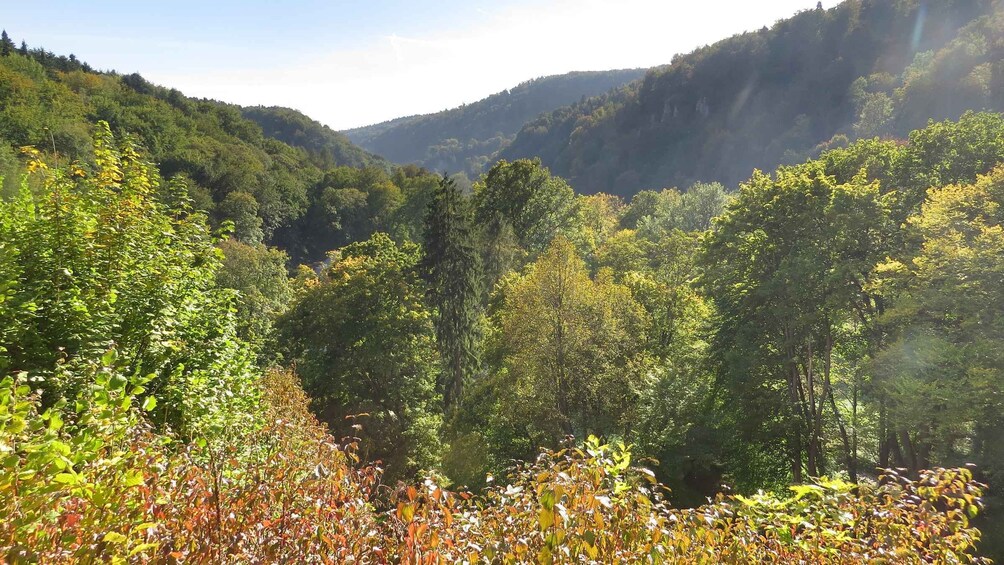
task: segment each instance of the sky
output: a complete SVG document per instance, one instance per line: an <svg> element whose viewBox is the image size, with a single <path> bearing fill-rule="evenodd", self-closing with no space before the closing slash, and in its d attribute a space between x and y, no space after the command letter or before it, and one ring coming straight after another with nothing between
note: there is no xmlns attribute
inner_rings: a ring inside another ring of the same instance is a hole
<svg viewBox="0 0 1004 565"><path fill-rule="evenodd" d="M741 32L756 29L815 6L816 0L496 0L442 0L437 2L316 0L91 0L36 0L32 2L0 0L0 24L15 41L66 55L71 53L98 69L140 74L153 83L177 89L190 96L212 98L242 105L276 105L294 108L336 129L347 129L408 115L434 112L472 102L533 78L573 71L647 67L670 63L672 56Z"/></svg>

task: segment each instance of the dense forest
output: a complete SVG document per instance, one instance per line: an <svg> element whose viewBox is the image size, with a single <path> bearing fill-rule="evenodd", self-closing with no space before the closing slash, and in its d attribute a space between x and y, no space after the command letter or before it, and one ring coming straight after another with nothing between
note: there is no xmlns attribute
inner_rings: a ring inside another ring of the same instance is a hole
<svg viewBox="0 0 1004 565"><path fill-rule="evenodd" d="M872 82L876 62L843 74L886 118L871 122L875 108L849 116L857 130L819 148L786 138L784 164L756 170L736 151L736 163L713 165L716 145L697 127L674 144L702 143L711 161L660 158L684 187L637 191L621 181L582 191L538 158L501 160L473 179L390 164L295 111L191 99L136 76L96 71L79 60L0 40L0 562L651 563L984 563L1004 553L1004 284L1004 113L955 110L987 104L925 101L920 76L934 89L962 51L983 62L990 52L953 47L966 29L992 29L981 2L961 0L952 7L863 0L801 14L765 30L700 50L601 100L624 100L608 109L614 124L664 75L690 89L730 41L735 54L719 59L722 92L756 65L727 66L734 56L772 57L770 37L816 37L785 57L851 61L850 50L878 52L894 67L931 47L930 62L902 84ZM690 181L693 167L744 167L736 184ZM843 110L820 103L821 92L845 96L821 82L794 107L813 99L837 123ZM774 94L750 94L747 109L781 102ZM715 131L752 136L743 123L721 123ZM916 42L896 54L882 35ZM923 8L928 28L904 23ZM604 147L582 163L609 163ZM638 140L653 133L635 123Z"/></svg>
<svg viewBox="0 0 1004 565"><path fill-rule="evenodd" d="M779 164L800 162L826 148L846 145L849 140L879 136L903 137L931 119L957 119L966 109L1004 110L1004 6L997 0L963 0L943 2L846 1L830 9L807 10L759 31L741 34L673 59L672 64L654 69L641 80L619 90L557 110L528 123L501 153L504 158L540 157L545 165L583 192L609 192L627 197L642 188L683 187L698 181L717 181L732 185L746 178L752 168L771 169Z"/></svg>
<svg viewBox="0 0 1004 565"><path fill-rule="evenodd" d="M473 178L481 174L500 150L510 143L523 125L537 116L624 85L641 77L646 72L642 69L578 72L533 79L479 101L433 114L405 117L378 124L348 130L344 132L353 142L396 163L413 163L434 171L445 170L463 172Z"/></svg>
<svg viewBox="0 0 1004 565"><path fill-rule="evenodd" d="M207 211L214 226L230 219L255 239L280 244L299 262L321 260L329 247L320 248L300 238L303 232L321 232L328 223L349 222L350 205L340 205L338 215L331 208L334 202L324 175L340 167L367 167L386 200L407 200L405 186L391 185L390 164L350 143L345 137L289 109L243 108L219 102L187 98L176 90L153 85L137 74L121 76L112 72L99 73L73 56L57 56L41 48L17 47L8 39L6 45L7 56L0 57L0 173L8 179L3 189L7 197L17 191L19 146L46 148L68 158L86 157L93 148L90 131L98 120L109 122L113 133L133 135L165 177L184 184L197 209ZM376 210L367 210L368 218L381 217Z"/></svg>

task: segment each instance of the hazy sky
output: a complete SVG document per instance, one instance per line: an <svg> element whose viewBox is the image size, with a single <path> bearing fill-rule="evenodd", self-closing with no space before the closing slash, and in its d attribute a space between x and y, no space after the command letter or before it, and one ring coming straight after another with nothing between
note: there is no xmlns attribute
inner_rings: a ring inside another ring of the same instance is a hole
<svg viewBox="0 0 1004 565"><path fill-rule="evenodd" d="M98 69L137 72L156 84L177 88L189 96L208 97L246 105L279 105L293 107L338 130L407 115L432 112L471 102L531 78L571 71L654 66L670 62L672 56L742 31L756 29L816 5L815 0L551 0L531 2L526 0L410 2L399 0L339 1L191 0L0 1L0 24L18 44L23 38L31 47L42 46L61 55L72 53Z"/></svg>

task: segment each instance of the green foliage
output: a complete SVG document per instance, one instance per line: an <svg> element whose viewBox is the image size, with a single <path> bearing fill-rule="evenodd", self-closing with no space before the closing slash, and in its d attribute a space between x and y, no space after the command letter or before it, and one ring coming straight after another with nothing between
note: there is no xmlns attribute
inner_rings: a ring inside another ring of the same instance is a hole
<svg viewBox="0 0 1004 565"><path fill-rule="evenodd" d="M435 310L434 317L437 344L443 369L440 385L447 410L462 400L464 387L479 371L482 333L482 274L471 210L453 180L444 176L433 195L425 221L424 253L422 263L431 303Z"/></svg>
<svg viewBox="0 0 1004 565"><path fill-rule="evenodd" d="M185 207L169 208L156 199L164 183L128 140L117 144L104 122L95 130L94 166L49 167L35 150L28 150L30 175L24 178L19 196L0 204L0 242L4 298L0 303L0 368L4 373L26 372L43 395L46 408L72 399L89 385L80 369L110 350L116 351L117 364L128 378L150 375L147 389L160 405L154 420L188 436L216 435L227 427L248 425L255 400L249 387L253 377L250 352L236 337L236 323L230 311L232 296L213 284L221 259L206 226L205 217Z"/></svg>
<svg viewBox="0 0 1004 565"><path fill-rule="evenodd" d="M294 111L276 108L242 108L211 101L186 98L178 92L151 84L137 74L125 76L95 72L85 64L38 49L24 54L14 53L0 59L0 153L8 147L34 146L57 152L58 158L88 161L92 152L88 125L100 120L108 122L113 133L134 135L165 178L185 178L196 209L207 211L212 222L235 221L238 239L252 243L263 241L283 246L296 260L317 261L332 247L325 230L316 230L307 214L324 194L323 187L317 188L326 170L342 165L388 167L388 163L352 145L347 139ZM0 156L0 166L9 183L18 176L7 173L7 160Z"/></svg>
<svg viewBox="0 0 1004 565"><path fill-rule="evenodd" d="M306 151L315 165L323 169L328 169L338 166L360 167L374 166L387 169L390 165L382 158L367 152L352 144L345 135L334 131L299 112L288 108L255 106L241 109L243 116L260 126L265 135Z"/></svg>
<svg viewBox="0 0 1004 565"><path fill-rule="evenodd" d="M729 198L724 186L719 183L696 183L682 194L674 190L663 190L659 195L653 210L636 221L636 225L640 233L651 239L658 239L660 235L675 229L686 232L705 231L710 229L712 219L720 215L724 210Z"/></svg>
<svg viewBox="0 0 1004 565"><path fill-rule="evenodd" d="M966 110L1004 110L1004 67L999 38L1004 30L1004 10L999 2L972 0L933 4L916 0L899 2L854 0L826 10L805 10L758 31L742 33L675 58L670 64L649 70L646 76L617 91L597 96L540 116L528 122L498 156L510 160L534 156L582 193L604 191L627 197L643 187L686 186L701 180L714 180L733 186L747 177L752 169L770 170L781 164L801 162L838 137L866 138L878 135L904 136L931 120L957 119Z"/></svg>
<svg viewBox="0 0 1004 565"><path fill-rule="evenodd" d="M356 169L348 167L336 167L326 172L321 180L312 190L309 197L312 203L303 217L277 236L276 242L289 252L292 258L299 262L321 260L329 251L353 242L366 240L378 231L388 233L399 241L420 240L426 207L439 180L437 176L420 169L408 168L399 170L392 176L381 168L371 167Z"/></svg>
<svg viewBox="0 0 1004 565"><path fill-rule="evenodd" d="M438 460L441 397L436 391L436 377L439 367L432 317L424 305L424 287L418 273L419 249L413 244L396 245L386 234L378 233L367 241L346 246L332 256L332 264L276 324L287 361L295 365L320 417L336 435L361 435L364 451L371 459L382 461L392 480L410 477L419 471L433 469ZM361 431L348 417L360 415Z"/></svg>
<svg viewBox="0 0 1004 565"><path fill-rule="evenodd" d="M546 445L555 446L565 435L621 434L632 419L632 412L645 363L643 348L646 319L643 308L632 298L629 288L613 281L610 273L604 271L591 280L584 263L568 240L558 237L524 275L507 279L501 289L503 303L498 312L498 331L494 334L493 351L500 361L497 373L493 376L498 424L515 429L534 446Z"/></svg>
<svg viewBox="0 0 1004 565"><path fill-rule="evenodd" d="M640 454L655 458L658 464L654 469L661 480L672 488L674 502L685 504L699 504L721 481L720 464L716 456L719 440L713 433L716 423L711 410L713 376L708 366L708 338L712 317L710 301L699 293L693 283L699 239L698 232L670 231L656 241L641 238L633 231L625 230L600 251L600 266L612 268L646 311L649 322L644 349L656 358L644 375L629 436L637 445Z"/></svg>
<svg viewBox="0 0 1004 565"><path fill-rule="evenodd" d="M259 206L254 197L246 192L236 191L227 195L219 205L219 212L222 217L234 223L234 236L237 240L252 245L261 243L263 239L262 222L258 215Z"/></svg>
<svg viewBox="0 0 1004 565"><path fill-rule="evenodd" d="M644 73L641 69L577 72L530 80L479 101L433 114L401 118L344 132L354 143L398 163L416 163L430 170L461 171L473 176L480 175L498 151L508 144L525 123L540 114L577 101L581 98L597 95L636 79Z"/></svg>
<svg viewBox="0 0 1004 565"><path fill-rule="evenodd" d="M1004 170L998 167L971 185L950 185L930 190L920 213L910 219L910 226L923 241L916 252L900 260L885 261L876 268L881 276L875 284L876 290L891 305L881 318L891 342L874 360L875 383L887 400L888 418L895 423L903 447L902 462L913 469L928 466L931 461L971 460L980 464L995 480L1004 473L1004 458L995 446L1004 426L1000 418L1000 399L1004 382L1004 361L999 354L1002 327L997 318L1004 306L999 282L1004 224L1001 207L1004 202ZM971 448L960 453L957 444L971 442Z"/></svg>
<svg viewBox="0 0 1004 565"><path fill-rule="evenodd" d="M836 407L832 370L834 350L866 329L874 316L874 299L862 290L870 283L869 272L887 253L890 230L888 206L878 191L878 184L858 177L846 184L838 184L834 177L826 175L822 162L811 162L801 166L778 169L776 179L756 171L708 238L703 261L707 291L714 299L721 318L714 341L719 381L727 392L723 402L736 404L751 433L759 426L771 438L786 434L792 463L791 472L796 482L801 481L803 449L808 455L806 470L811 477L824 474L826 464L821 444L823 410L829 410L842 428L842 415ZM851 449L848 438L844 436L846 456ZM856 466L849 464L852 477Z"/></svg>
<svg viewBox="0 0 1004 565"><path fill-rule="evenodd" d="M503 161L496 164L475 187L475 221L483 228L486 241L486 274L492 284L510 269L519 269L528 257L532 259L541 253L558 234L570 235L576 212L573 190L562 179L555 177L536 160L521 160L511 163Z"/></svg>
<svg viewBox="0 0 1004 565"><path fill-rule="evenodd" d="M237 299L237 336L258 349L267 351L274 348L273 322L285 311L293 300L293 287L286 272L287 255L279 250L258 245L249 245L233 239L227 239L218 244L224 255L222 264L217 272L216 283L219 287L235 290L239 293Z"/></svg>

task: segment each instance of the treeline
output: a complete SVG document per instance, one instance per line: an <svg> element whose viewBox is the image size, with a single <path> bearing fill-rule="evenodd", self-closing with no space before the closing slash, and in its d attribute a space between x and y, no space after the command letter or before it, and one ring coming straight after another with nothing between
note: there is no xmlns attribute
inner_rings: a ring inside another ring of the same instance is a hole
<svg viewBox="0 0 1004 565"><path fill-rule="evenodd" d="M691 184L696 181L717 181L732 185L746 178L752 168L771 169L778 165L802 162L828 148L847 146L848 141L876 136L903 137L931 120L956 119L967 110L1004 110L1004 53L999 39L1004 31L1004 7L998 0L967 0L945 3L849 0L829 9L806 10L759 31L738 35L679 57L619 91L581 102L530 121L499 155L504 158L540 157L543 163L584 193L606 191L628 197L639 189Z"/></svg>
<svg viewBox="0 0 1004 565"><path fill-rule="evenodd" d="M673 509L644 461L669 478L694 467L704 428L727 483L744 490L799 478L758 434L746 447L737 417L747 408L723 401L737 391L719 347L744 320L766 339L778 339L777 320L798 320L791 346L816 345L821 316L849 325L839 299L854 292L823 294L831 306L799 315L779 307L775 317L747 315L773 294L857 275L869 256L833 272L831 263L780 249L829 241L836 256L886 233L902 268L884 261L868 269L878 278L918 272L883 286L888 339L871 350L840 340L826 372L797 385L821 406L825 426L801 423L783 385L766 384L759 411L745 411L757 430L771 430L806 473L837 471L841 449L831 430L838 417L874 417L886 397L891 425L904 430L909 412L927 424L912 446L930 445L924 464L975 458L992 470L994 414L983 412L1002 382L992 356L932 355L930 372L915 372L900 362L896 392L862 388L860 407L845 400L858 375L879 375L884 364L852 355L875 350L895 356L903 320L925 324L935 339L980 352L992 349L993 327L979 327L998 310L994 242L1002 232L996 213L1004 184L1000 169L975 177L1000 159L1004 118L975 115L916 133L908 145L863 144L769 177L759 173L733 197L718 184L643 194L627 205L610 196L580 196L532 160L498 164L466 195L447 177L432 190L419 243L378 233L332 252L328 266L286 277L281 253L212 229L180 181L165 181L134 144L98 124L92 159L59 165L28 149L17 193L0 201L0 487L0 555L9 562L152 561L485 562L861 562L973 562L980 533L969 522L982 508L983 488L968 469L886 471L875 479L806 481L785 494L719 495L695 509ZM965 389L969 403L902 410L925 400L909 384L951 377L934 367L964 372L983 384ZM788 367L818 360L775 358L763 340L747 346L755 378L786 379ZM751 266L776 257L790 258L792 286L778 285ZM792 241L776 219L790 212L814 219L794 230L844 235ZM862 465L880 456L871 427L854 422ZM883 229L885 215L906 214L919 231L910 238ZM949 169L941 157L976 139L962 169ZM922 175L952 183L911 202ZM927 299L924 315L891 313L920 303L904 298L906 291ZM971 440L946 449L946 429L959 430ZM750 256L729 265L713 262L725 249ZM752 238L742 229L750 213L765 227ZM450 483L484 484L475 492L447 489ZM725 311L732 290L750 301ZM951 289L929 284L937 277L959 283ZM768 414L783 425L760 426Z"/></svg>
<svg viewBox="0 0 1004 565"><path fill-rule="evenodd" d="M524 82L512 88L469 104L432 114L400 118L382 123L348 130L344 132L353 142L396 163L411 163L436 171L446 170L462 172L473 178L480 176L495 159L495 154L509 144L523 125L539 115L622 86L641 77L644 69L578 72L539 78Z"/></svg>

